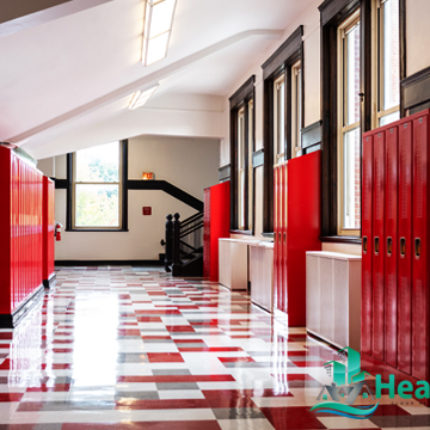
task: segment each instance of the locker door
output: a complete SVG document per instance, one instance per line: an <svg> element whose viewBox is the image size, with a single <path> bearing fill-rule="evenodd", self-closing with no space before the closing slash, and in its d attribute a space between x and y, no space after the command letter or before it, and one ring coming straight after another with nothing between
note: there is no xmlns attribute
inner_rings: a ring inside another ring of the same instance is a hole
<svg viewBox="0 0 430 430"><path fill-rule="evenodd" d="M386 354L385 361L393 367L397 367L397 259L398 239L397 235L398 223L398 128L394 126L386 130L386 163L385 204L386 217L385 228L385 251L384 255L385 265L385 347Z"/></svg>
<svg viewBox="0 0 430 430"><path fill-rule="evenodd" d="M283 176L283 218L282 217L283 225L283 291L284 296L283 309L282 309L285 313L289 313L288 312L289 305L288 300L288 241L287 233L288 221L288 164L287 162L282 168Z"/></svg>
<svg viewBox="0 0 430 430"><path fill-rule="evenodd" d="M280 256L279 252L280 248L279 227L279 219L280 221L279 212L279 170L277 166L274 169L274 278L274 288L275 298L274 303L275 305L275 309L280 309L280 304L281 300L279 295L280 293Z"/></svg>
<svg viewBox="0 0 430 430"><path fill-rule="evenodd" d="M372 260L373 250L372 217L373 195L373 135L366 135L363 139L362 170L362 234L363 238L362 253L362 307L361 330L361 348L364 355L372 356L372 314L372 298L373 294L372 283Z"/></svg>
<svg viewBox="0 0 430 430"><path fill-rule="evenodd" d="M203 255L203 275L208 278L210 277L211 245L210 241L211 237L210 230L211 230L210 219L210 201L211 189L207 187L204 191L204 210L203 221L204 225L203 232L203 246L204 250Z"/></svg>
<svg viewBox="0 0 430 430"><path fill-rule="evenodd" d="M429 202L429 164L430 160L429 147L429 115L423 115L413 121L413 164L412 173L413 177L412 218L412 237L413 241L411 245L412 251L412 375L421 380L427 380L429 376L429 343L430 330L429 309L429 254L428 248L429 242L429 214L428 210Z"/></svg>
<svg viewBox="0 0 430 430"><path fill-rule="evenodd" d="M373 173L374 175L373 188L373 267L373 356L378 360L384 360L384 254L385 250L384 241L384 226L385 220L384 205L385 183L385 132L377 132L374 136L374 152Z"/></svg>
<svg viewBox="0 0 430 430"><path fill-rule="evenodd" d="M408 374L411 374L411 350L412 346L411 335L411 233L412 202L411 200L412 192L412 125L410 120L399 125L399 183L398 206L399 210L398 215L398 369Z"/></svg>

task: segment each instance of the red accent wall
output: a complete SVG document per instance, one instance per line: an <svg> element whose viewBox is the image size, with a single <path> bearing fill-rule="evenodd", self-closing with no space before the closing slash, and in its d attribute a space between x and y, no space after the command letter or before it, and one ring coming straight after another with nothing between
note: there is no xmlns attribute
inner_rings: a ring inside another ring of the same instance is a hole
<svg viewBox="0 0 430 430"><path fill-rule="evenodd" d="M44 175L43 180L43 280L48 280L50 276L54 273L54 255L55 239L54 235L55 227L55 206L54 202L55 196L55 185L53 181Z"/></svg>
<svg viewBox="0 0 430 430"><path fill-rule="evenodd" d="M204 194L204 276L209 278L212 281L218 281L218 238L230 237L230 182L227 181L205 189Z"/></svg>
<svg viewBox="0 0 430 430"><path fill-rule="evenodd" d="M363 245L362 310L362 356L368 363L401 372L409 377L427 381L430 376L430 282L428 269L430 261L429 247L430 243L429 212L430 190L430 110L426 110L364 134L363 139L363 187L362 196L363 222L362 227ZM379 251L375 245L379 241Z"/></svg>
<svg viewBox="0 0 430 430"><path fill-rule="evenodd" d="M306 155L292 159L285 164L274 169L275 220L274 239L274 280L275 308L287 314L289 326L306 326L306 251L321 249L320 234L320 150Z"/></svg>
<svg viewBox="0 0 430 430"><path fill-rule="evenodd" d="M0 215L0 314L11 315L42 283L42 209L43 175L30 165L18 157L9 149L5 147L0 147L0 194L2 198L2 208Z"/></svg>

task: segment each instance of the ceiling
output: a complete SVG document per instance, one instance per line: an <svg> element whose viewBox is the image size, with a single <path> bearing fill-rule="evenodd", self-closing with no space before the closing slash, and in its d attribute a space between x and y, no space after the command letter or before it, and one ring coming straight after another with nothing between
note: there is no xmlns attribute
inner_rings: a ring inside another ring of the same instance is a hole
<svg viewBox="0 0 430 430"><path fill-rule="evenodd" d="M62 5L48 9L50 19L39 19L32 25L15 26L13 32L3 32L0 23L0 52L2 64L0 71L0 141L13 142L37 158L65 153L84 147L141 134L157 134L220 137L224 136L222 113L226 96L230 95L238 81L260 58L257 53L264 52L280 43L283 31L315 0L177 0L177 4L168 55L164 60L146 68L140 63L143 5L143 0L106 0L95 2L93 7L71 9L71 13L55 15L51 12ZM128 99L135 90L144 89L159 81L161 87L143 108L132 111L126 109ZM32 22L29 14L25 22Z"/></svg>

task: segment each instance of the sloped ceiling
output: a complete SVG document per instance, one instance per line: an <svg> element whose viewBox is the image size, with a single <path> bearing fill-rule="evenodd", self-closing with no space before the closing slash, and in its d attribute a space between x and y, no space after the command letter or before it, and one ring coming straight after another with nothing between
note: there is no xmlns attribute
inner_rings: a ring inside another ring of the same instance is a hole
<svg viewBox="0 0 430 430"><path fill-rule="evenodd" d="M280 43L282 32L313 0L178 0L169 50L167 59L146 68L140 63L143 5L143 0L112 0L50 20L38 20L35 25L27 26L10 34L0 32L0 141L13 142L37 158L65 153L83 147L142 134L158 134L209 137L220 137L224 136L222 113L226 96L230 95L236 82L256 61L256 54ZM136 90L146 88L160 82L159 90L143 108L131 112L126 109L129 97Z"/></svg>

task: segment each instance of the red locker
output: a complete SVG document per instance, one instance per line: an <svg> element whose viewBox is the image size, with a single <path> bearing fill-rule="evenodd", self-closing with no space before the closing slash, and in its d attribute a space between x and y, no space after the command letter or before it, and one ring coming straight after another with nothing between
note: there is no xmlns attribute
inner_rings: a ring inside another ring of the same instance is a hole
<svg viewBox="0 0 430 430"><path fill-rule="evenodd" d="M204 208L204 218L206 221L204 224L204 274L212 281L218 281L218 239L224 237L229 237L230 233L230 182L227 181L205 189Z"/></svg>
<svg viewBox="0 0 430 430"><path fill-rule="evenodd" d="M282 246L282 270L281 274L283 297L282 304L282 308L283 312L288 313L288 269L288 243L287 239L288 217L288 164L284 164L281 168L282 176L282 197L281 195L282 213L281 221L282 229L282 236L281 240Z"/></svg>
<svg viewBox="0 0 430 430"><path fill-rule="evenodd" d="M321 244L319 240L320 232L320 150L291 160L285 164L274 169L275 223L274 228L275 248L274 271L275 311L278 317L283 318L288 317L288 326L304 326L306 322L306 250L321 250Z"/></svg>
<svg viewBox="0 0 430 430"><path fill-rule="evenodd" d="M363 144L363 180L362 229L363 233L362 298L362 356L371 358L370 363L398 370L418 380L430 380L430 315L429 270L430 256L428 250L430 239L429 223L430 177L430 109L365 134ZM385 146L385 172L380 160ZM380 243L367 239L371 236L381 238ZM384 257L384 265L381 272L380 255ZM371 262L368 256L374 246ZM370 207L369 200L373 200L373 208ZM368 318L373 314L372 323ZM372 154L371 139L374 145ZM368 337L371 332L372 342Z"/></svg>
<svg viewBox="0 0 430 430"><path fill-rule="evenodd" d="M421 380L429 380L430 372L430 314L429 305L430 296L429 291L430 283L429 270L430 254L428 249L430 238L429 220L430 176L430 147L429 116L428 112L413 120L413 167L413 176L412 237L413 241L411 245L412 251L412 375Z"/></svg>
<svg viewBox="0 0 430 430"><path fill-rule="evenodd" d="M289 326L306 326L306 251L321 250L320 233L320 151L311 153L288 161L287 176L288 191L287 196L287 215L286 238L288 253L287 266L287 286L288 320Z"/></svg>
<svg viewBox="0 0 430 430"><path fill-rule="evenodd" d="M373 214L372 210L373 206L373 135L364 135L363 142L362 184L362 233L363 237L362 242L362 310L361 333L361 347L364 354L371 356L372 352L373 334L372 328L373 310L372 267L373 245L373 239L372 222Z"/></svg>
<svg viewBox="0 0 430 430"><path fill-rule="evenodd" d="M411 352L412 344L411 335L412 331L411 322L411 302L412 298L411 283L412 264L411 257L411 239L412 217L412 123L409 121L403 121L399 126L398 130L399 136L399 193L398 202L399 206L398 225L398 321L401 322L398 326L398 369L408 374L411 374Z"/></svg>
<svg viewBox="0 0 430 430"><path fill-rule="evenodd" d="M282 307L280 295L281 291L280 266L280 227L279 204L280 194L279 187L279 168L275 167L273 172L274 194L274 261L273 281L274 299L275 309L281 309Z"/></svg>
<svg viewBox="0 0 430 430"><path fill-rule="evenodd" d="M45 287L49 288L53 282L55 278L54 256L55 238L54 234L55 232L55 207L54 203L55 195L55 185L53 181L44 175L43 180L43 283Z"/></svg>
<svg viewBox="0 0 430 430"><path fill-rule="evenodd" d="M210 188L206 188L204 191L204 202L203 225L204 223L203 232L203 242L204 246L203 261L203 276L209 279L210 275L210 264L211 258L210 239L211 235L210 234L211 230L210 219L210 194L211 196Z"/></svg>
<svg viewBox="0 0 430 430"><path fill-rule="evenodd" d="M381 131L374 135L374 150L373 173L374 177L373 186L373 275L373 309L372 340L373 356L379 360L384 360L384 256L385 248L384 239L385 207L384 209L385 185L385 133Z"/></svg>
<svg viewBox="0 0 430 430"><path fill-rule="evenodd" d="M0 318L0 327L13 327L24 313L27 308L26 302L39 290L42 285L42 174L18 156L10 149L0 145L0 192L3 198L3 209L0 213Z"/></svg>
<svg viewBox="0 0 430 430"><path fill-rule="evenodd" d="M398 229L398 179L399 175L398 162L398 128L394 126L385 131L386 139L386 153L385 157L386 169L385 194L385 239L384 243L385 247L384 259L385 281L385 302L384 306L385 310L385 361L394 368L397 364L397 273L398 239L397 233Z"/></svg>

